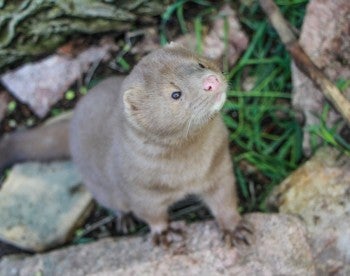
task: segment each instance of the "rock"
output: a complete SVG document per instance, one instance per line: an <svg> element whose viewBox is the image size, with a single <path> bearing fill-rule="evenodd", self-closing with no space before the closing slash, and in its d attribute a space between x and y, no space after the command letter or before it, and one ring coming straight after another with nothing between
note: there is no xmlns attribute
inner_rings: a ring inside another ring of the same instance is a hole
<svg viewBox="0 0 350 276"><path fill-rule="evenodd" d="M135 43L135 44L130 50L132 54L140 56L143 56L150 52L155 50L161 47L160 45L158 28L154 26L150 26L152 27L147 27L143 29L138 30L135 34L135 36L143 35L142 36L144 37L139 41Z"/></svg>
<svg viewBox="0 0 350 276"><path fill-rule="evenodd" d="M333 148L326 147L321 149L308 161L285 180L281 184L273 193L270 202L279 207L279 211L283 213L291 213L300 216L305 222L310 234L311 244L319 273L318 275L330 275L335 271L340 273L336 275L350 275L350 162L350 158Z"/></svg>
<svg viewBox="0 0 350 276"><path fill-rule="evenodd" d="M209 33L203 37L202 55L215 60L221 61L227 57L228 65L232 66L238 59L244 50L247 48L249 41L248 37L242 29L238 18L235 11L228 5L224 5L216 19L213 23L213 25ZM197 40L195 34L191 34L180 37L175 41L187 48L193 50L197 50ZM226 21L228 26L227 43L225 40L225 27Z"/></svg>
<svg viewBox="0 0 350 276"><path fill-rule="evenodd" d="M46 275L183 275L314 275L314 270L312 256L305 235L305 228L295 216L283 215L250 214L246 217L255 227L255 241L250 247L240 246L236 248L230 248L224 245L217 227L213 221L191 224L186 227L186 244L176 243L169 249L154 247L149 240L142 237L120 238L108 238L89 244L74 246L68 248L26 258L18 256L4 257L0 262L0 275L35 275L39 273Z"/></svg>
<svg viewBox="0 0 350 276"><path fill-rule="evenodd" d="M35 251L42 251L64 243L71 237L73 231L82 221L89 212L92 206L92 199L90 194L81 185L81 179L75 170L71 162L56 162L48 164L30 163L19 164L14 166L2 187L0 191L0 239L24 249Z"/></svg>
<svg viewBox="0 0 350 276"><path fill-rule="evenodd" d="M213 27L209 34L204 38L204 47L203 51L205 55L213 59L217 60L224 57L228 57L228 65L232 66L238 59L242 53L248 46L249 41L248 37L241 27L240 22L235 11L228 5L225 5L220 11L218 19L215 20ZM225 25L227 22L228 32L226 35L228 36L227 46L224 38L225 36Z"/></svg>
<svg viewBox="0 0 350 276"><path fill-rule="evenodd" d="M345 81L350 80L350 21L349 17L350 11L350 0L311 0L307 8L301 33L299 42L305 51L317 66L323 70L327 76L335 82L340 80ZM293 104L295 108L301 111L305 119L304 136L303 145L304 151L308 156L311 152L309 126L319 124L322 111L326 101L322 93L315 86L312 81L308 78L294 65L292 66L293 92ZM330 127L339 119L339 115L332 109L327 122ZM350 100L350 85L343 92L346 97Z"/></svg>
<svg viewBox="0 0 350 276"><path fill-rule="evenodd" d="M104 42L102 46L93 46L83 51L75 57L67 55L57 54L50 56L43 60L35 63L25 65L19 69L3 74L0 78L4 86L15 96L24 103L28 104L35 114L42 118L47 114L51 106L61 99L64 94L73 83L81 78L83 73L87 72L90 68L92 64L98 63L109 57L109 53L116 47L112 42L108 43Z"/></svg>

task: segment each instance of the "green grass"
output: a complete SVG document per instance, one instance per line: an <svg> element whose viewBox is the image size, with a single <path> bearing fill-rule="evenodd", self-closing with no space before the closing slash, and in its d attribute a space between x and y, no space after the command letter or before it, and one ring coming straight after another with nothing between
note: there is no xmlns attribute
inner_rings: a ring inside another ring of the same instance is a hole
<svg viewBox="0 0 350 276"><path fill-rule="evenodd" d="M228 92L228 99L223 111L224 119L230 130L230 140L235 151L233 158L243 211L251 211L256 210L265 211L265 201L273 187L280 183L284 178L299 166L302 160L302 129L296 119L290 104L291 100L291 71L290 66L291 60L282 43L257 4L249 7L239 6L239 13L243 27L250 35L250 44L236 65L227 72L227 76L230 81L230 88ZM286 17L296 28L300 28L305 11L305 5L307 1L276 1L280 6ZM243 84L247 79L250 76L252 88L248 91L244 91ZM248 163L250 171L246 169Z"/></svg>
<svg viewBox="0 0 350 276"><path fill-rule="evenodd" d="M316 125L309 126L308 129L311 135L311 147L314 149L318 148L321 145L329 145L336 148L341 152L350 156L350 144L346 142L344 138L339 134L346 123L340 119L331 126L328 126L326 122L331 108L329 104L325 103L322 113L320 123Z"/></svg>
<svg viewBox="0 0 350 276"><path fill-rule="evenodd" d="M272 188L282 181L286 176L299 166L302 160L302 129L296 119L290 104L291 100L291 71L290 66L291 60L282 43L264 15L256 1L251 6L237 5L240 22L250 38L249 46L233 68L228 68L228 61L224 60L223 65L230 87L228 94L228 99L223 109L223 118L230 131L230 136L238 188L241 200L242 211L265 210L264 202ZM171 17L178 22L183 33L187 32L191 25L197 41L197 51L201 54L204 24L206 24L216 16L213 12L213 6L203 1L178 1L169 7L162 18L161 37L162 44L166 42L166 26ZM296 28L300 28L305 12L305 8L308 1L294 0L279 0L275 2L280 6L288 21ZM198 12L189 22L185 22L186 18L184 11L188 4L198 4ZM243 88L247 78L251 80L251 89L247 92ZM228 42L228 24L225 20L224 41Z"/></svg>
<svg viewBox="0 0 350 276"><path fill-rule="evenodd" d="M300 165L303 160L302 147L302 130L291 107L291 91L292 87L290 66L291 60L290 56L261 11L257 4L250 7L241 6L239 10L244 28L251 34L251 40L248 48L235 66L228 71L227 75L231 82L231 87L228 93L229 98L224 108L224 119L230 130L230 138L236 153L233 157L239 190L242 201L241 205L244 211L260 210L266 211L265 202L272 188L278 184L289 174ZM305 131L310 131L313 152L321 145L330 145L347 154L350 154L350 146L339 133L345 122L340 121L332 127L326 125L330 107L326 104L319 124L312 126ZM305 8L308 1L294 0L277 1L287 20L296 28L300 29L305 12ZM248 75L254 80L253 87L250 91L243 91L242 84ZM349 81L341 79L336 83L341 90L349 86ZM250 173L243 164L247 163L253 168L254 174Z"/></svg>

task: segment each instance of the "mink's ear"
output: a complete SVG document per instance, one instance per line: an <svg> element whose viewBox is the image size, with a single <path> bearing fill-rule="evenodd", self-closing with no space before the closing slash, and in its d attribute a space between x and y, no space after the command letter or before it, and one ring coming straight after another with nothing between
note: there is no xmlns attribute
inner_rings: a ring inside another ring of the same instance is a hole
<svg viewBox="0 0 350 276"><path fill-rule="evenodd" d="M137 88L130 88L124 92L123 99L125 108L125 112L130 115L135 113L139 110L141 109L142 100L141 99L140 90Z"/></svg>

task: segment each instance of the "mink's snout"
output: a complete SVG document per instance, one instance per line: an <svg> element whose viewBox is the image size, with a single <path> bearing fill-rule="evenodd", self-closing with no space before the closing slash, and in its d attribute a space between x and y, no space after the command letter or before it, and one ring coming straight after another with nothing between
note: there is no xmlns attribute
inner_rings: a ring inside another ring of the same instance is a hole
<svg viewBox="0 0 350 276"><path fill-rule="evenodd" d="M220 86L221 84L218 78L214 75L210 75L204 79L203 82L203 89L206 91L216 92Z"/></svg>

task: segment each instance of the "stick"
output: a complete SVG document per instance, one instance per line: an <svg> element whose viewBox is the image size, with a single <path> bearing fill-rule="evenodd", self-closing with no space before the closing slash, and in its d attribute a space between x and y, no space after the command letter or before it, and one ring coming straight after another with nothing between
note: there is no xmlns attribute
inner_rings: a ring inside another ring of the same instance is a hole
<svg viewBox="0 0 350 276"><path fill-rule="evenodd" d="M269 18L270 22L276 30L285 46L292 56L296 65L304 74L310 78L313 82L321 91L326 98L332 103L334 107L343 117L350 127L350 103L340 91L320 69L316 66L305 52L298 42L296 37L289 23L284 18L277 6L272 0L259 0L262 8Z"/></svg>

